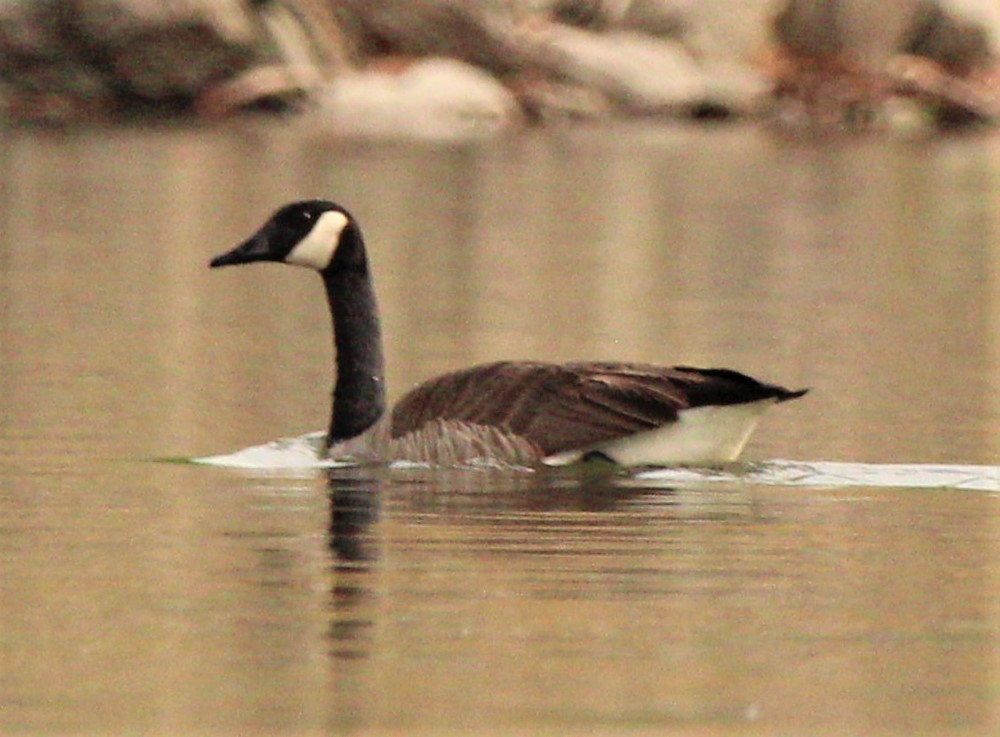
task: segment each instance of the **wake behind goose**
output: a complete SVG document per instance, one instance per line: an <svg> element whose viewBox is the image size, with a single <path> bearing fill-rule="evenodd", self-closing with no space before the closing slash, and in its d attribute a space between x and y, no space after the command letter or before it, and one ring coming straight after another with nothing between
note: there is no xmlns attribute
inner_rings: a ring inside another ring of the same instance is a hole
<svg viewBox="0 0 1000 737"><path fill-rule="evenodd" d="M965 489L1000 493L1000 466L978 465L914 464L876 464L841 462L811 462L780 460L751 464L739 468L703 469L668 468L643 471L636 474L636 478L663 484L678 484L728 482L763 485L841 488L859 487Z"/></svg>

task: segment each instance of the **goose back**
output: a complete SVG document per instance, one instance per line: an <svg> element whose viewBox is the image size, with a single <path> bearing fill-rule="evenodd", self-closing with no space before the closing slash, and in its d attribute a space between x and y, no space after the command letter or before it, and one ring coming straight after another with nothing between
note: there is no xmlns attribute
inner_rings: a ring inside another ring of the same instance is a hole
<svg viewBox="0 0 1000 737"><path fill-rule="evenodd" d="M502 437L501 445L514 447L520 462L528 454L532 461L589 448L675 423L683 410L706 406L744 405L764 400L782 401L804 394L765 384L735 371L627 363L589 362L554 364L535 362L496 362L449 373L419 385L396 404L388 426L389 439L398 444L428 447L431 435L472 438L477 446Z"/></svg>

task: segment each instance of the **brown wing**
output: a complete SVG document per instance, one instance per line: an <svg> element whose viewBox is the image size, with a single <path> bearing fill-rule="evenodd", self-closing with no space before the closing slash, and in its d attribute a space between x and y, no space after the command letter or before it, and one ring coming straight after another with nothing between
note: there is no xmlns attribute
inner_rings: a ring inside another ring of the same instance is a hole
<svg viewBox="0 0 1000 737"><path fill-rule="evenodd" d="M434 420L451 420L494 427L526 439L540 448L545 455L577 449L674 422L680 409L708 404L734 404L768 397L787 398L799 394L759 382L736 372L719 369L671 368L637 364L603 363L575 363L559 365L528 362L499 362L453 372L428 381L404 396L392 412L391 434L396 439Z"/></svg>

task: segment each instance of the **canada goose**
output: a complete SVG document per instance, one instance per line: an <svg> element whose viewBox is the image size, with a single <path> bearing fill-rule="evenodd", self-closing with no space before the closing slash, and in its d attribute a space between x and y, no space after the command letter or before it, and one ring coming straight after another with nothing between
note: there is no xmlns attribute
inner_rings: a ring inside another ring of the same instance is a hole
<svg viewBox="0 0 1000 737"><path fill-rule="evenodd" d="M767 406L802 396L806 391L765 384L732 370L600 362L553 364L521 361L489 363L442 375L415 387L387 413L381 333L375 294L362 235L356 220L343 207L324 200L307 200L283 206L249 240L210 261L211 268L266 260L314 268L323 278L333 322L337 369L327 446L330 457L374 461L406 460L448 465L484 458L517 465L561 465L596 456L629 466L735 461Z"/></svg>

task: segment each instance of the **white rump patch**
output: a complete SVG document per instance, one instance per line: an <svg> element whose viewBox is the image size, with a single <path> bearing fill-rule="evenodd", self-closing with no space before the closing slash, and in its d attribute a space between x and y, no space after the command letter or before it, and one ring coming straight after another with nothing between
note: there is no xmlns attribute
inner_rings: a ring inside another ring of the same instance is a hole
<svg viewBox="0 0 1000 737"><path fill-rule="evenodd" d="M347 216L342 212L331 210L322 213L310 232L289 252L285 259L286 263L310 268L321 271L328 266L339 243L340 237L348 222Z"/></svg>
<svg viewBox="0 0 1000 737"><path fill-rule="evenodd" d="M609 441L586 448L552 455L544 459L546 465L563 465L575 462L591 452L601 453L617 463L626 466L688 464L706 464L736 461L759 422L764 411L777 401L772 398L742 404L705 406L680 411L678 420L662 427Z"/></svg>

